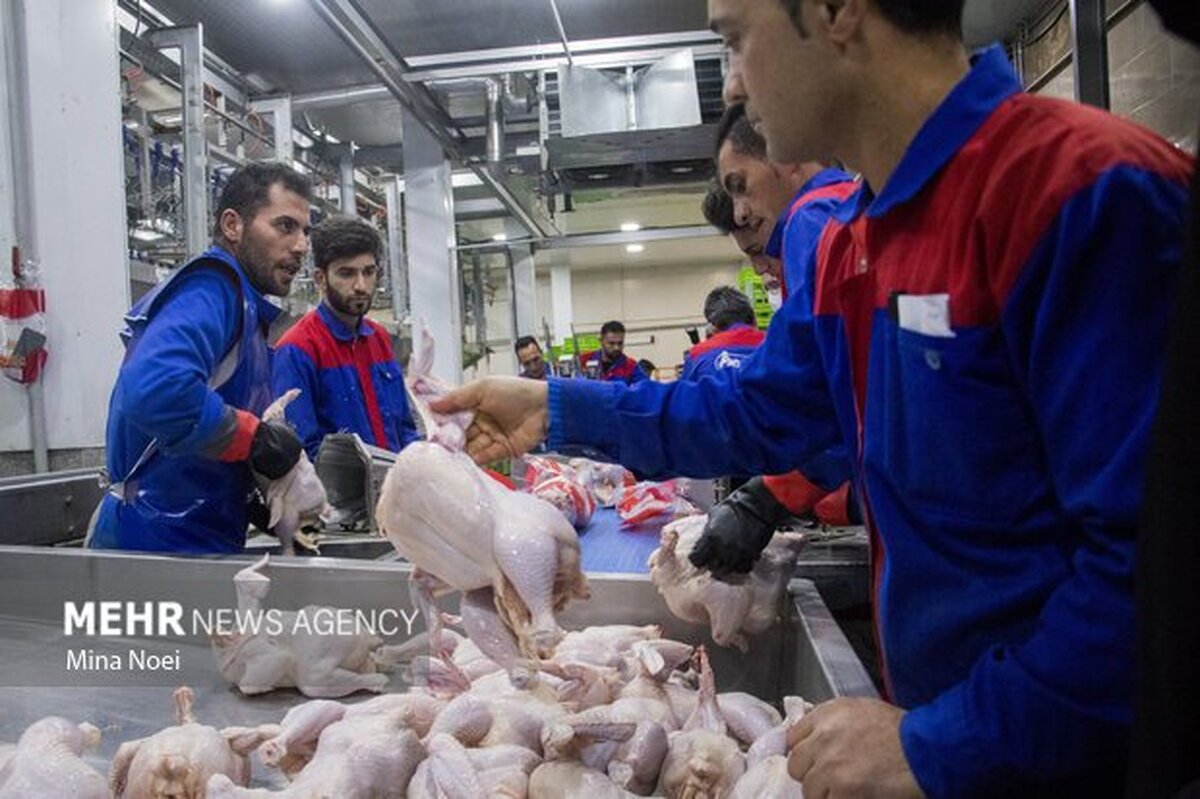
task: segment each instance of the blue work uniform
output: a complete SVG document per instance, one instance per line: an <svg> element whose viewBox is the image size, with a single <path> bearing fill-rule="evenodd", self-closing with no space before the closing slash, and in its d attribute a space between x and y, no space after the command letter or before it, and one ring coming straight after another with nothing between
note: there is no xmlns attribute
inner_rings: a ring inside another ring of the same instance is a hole
<svg viewBox="0 0 1200 799"><path fill-rule="evenodd" d="M315 310L308 313L279 339L273 367L272 388L276 398L292 388L301 388L301 394L287 406L286 415L301 439L308 454L314 459L325 435L338 432L355 432L368 444L396 452L419 438L409 407L401 369L395 359L389 333L380 324L363 317L354 332L322 301Z"/></svg>
<svg viewBox="0 0 1200 799"><path fill-rule="evenodd" d="M253 286L232 254L215 245L146 294L126 316L125 342L126 352L110 401L106 438L108 475L115 482L101 503L91 541L91 547L187 553L239 553L244 546L247 523L246 505L255 483L247 462L252 423L270 403L270 351L266 332L280 311Z"/></svg>
<svg viewBox="0 0 1200 799"><path fill-rule="evenodd" d="M727 369L737 369L762 342L764 338L763 332L748 324L735 324L695 345L690 349L685 360L680 379L687 380L698 379L707 375L716 375Z"/></svg>
<svg viewBox="0 0 1200 799"><path fill-rule="evenodd" d="M915 777L928 796L1114 795L1122 790L1134 672L1133 551L1149 426L1155 409L1165 337L1182 252L1186 190L1194 160L1148 130L1086 106L1024 94L1002 50L993 47L973 60L972 68L923 125L878 197L865 187L837 210L820 238L812 305L794 293L774 318L763 346L729 379L622 386L552 380L549 393L551 446L583 443L648 476L781 472L839 440L849 449L872 537L874 608L889 696L902 707L901 744ZM830 485L811 464L804 473Z"/></svg>

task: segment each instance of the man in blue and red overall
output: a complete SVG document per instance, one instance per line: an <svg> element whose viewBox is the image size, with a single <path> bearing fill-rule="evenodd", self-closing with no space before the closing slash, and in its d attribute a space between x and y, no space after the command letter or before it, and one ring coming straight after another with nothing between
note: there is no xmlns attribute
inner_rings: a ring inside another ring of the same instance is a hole
<svg viewBox="0 0 1200 799"><path fill-rule="evenodd" d="M419 438L409 407L402 372L395 358L390 336L383 326L367 318L378 279L382 242L379 233L368 223L357 218L331 217L314 227L311 233L315 280L324 299L282 336L277 345L271 386L276 397L295 387L302 392L286 409L287 418L299 434L310 457L315 458L323 438L329 433L352 432L360 436L365 443L396 452Z"/></svg>
<svg viewBox="0 0 1200 799"><path fill-rule="evenodd" d="M790 730L789 772L814 796L1113 796L1123 792L1134 675L1134 544L1147 444L1183 246L1184 206L1194 160L1146 129L1083 105L1025 95L1001 48L969 58L961 39L962 3L901 0L709 0L711 22L730 48L726 100L745 102L775 161L837 158L862 170L863 189L839 208L820 238L811 307L794 293L776 316L763 346L731 379L624 387L576 381L481 381L445 396L436 411L476 410L467 448L479 460L525 449L548 432L551 446L590 445L646 475L782 471L841 441L848 451L873 542L874 609L889 701L847 697L823 703ZM722 568L726 554L717 546L701 565Z"/></svg>
<svg viewBox="0 0 1200 799"><path fill-rule="evenodd" d="M603 324L600 331L601 349L581 354L580 361L584 374L604 382L617 381L628 385L647 380L648 376L641 368L638 363L624 354L625 327L620 321L612 320Z"/></svg>
<svg viewBox="0 0 1200 799"><path fill-rule="evenodd" d="M715 150L718 183L707 194L701 208L709 222L734 238L766 285L785 301L790 292L811 293L817 239L838 205L858 189L857 183L845 172L816 163L778 164L768 160L766 142L746 118L743 104L728 106L718 126ZM830 481L849 474L843 451L821 454L812 470L817 476L811 479L800 470L749 479L711 510L697 558L703 559L705 550L722 541L727 557L717 576L747 572L758 559L776 530L790 518L814 514L819 522L839 527L862 522L849 479L829 487L820 483L822 477ZM790 244L788 253L783 252L785 238ZM741 555L732 557L735 548Z"/></svg>
<svg viewBox="0 0 1200 799"><path fill-rule="evenodd" d="M255 164L241 168L230 177L217 208L214 245L145 295L126 316L126 353L110 401L106 440L108 475L113 482L98 509L90 539L91 547L186 553L239 552L244 548L248 507L255 492L254 472L270 480L284 476L298 462L302 449L299 439L285 423L258 420L271 400L268 328L279 312L266 295L286 296L308 248L310 185L307 178L280 164Z"/></svg>
<svg viewBox="0 0 1200 799"><path fill-rule="evenodd" d="M691 380L718 373L726 369L738 369L741 364L762 342L765 334L757 328L757 321L753 307L745 294L731 286L720 286L709 292L705 300L703 314L712 332L705 340L693 346L687 354L680 379Z"/></svg>

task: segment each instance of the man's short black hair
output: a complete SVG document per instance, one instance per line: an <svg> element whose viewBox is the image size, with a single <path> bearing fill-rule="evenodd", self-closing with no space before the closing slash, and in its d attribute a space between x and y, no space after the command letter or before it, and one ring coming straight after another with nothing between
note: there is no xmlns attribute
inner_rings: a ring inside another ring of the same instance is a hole
<svg viewBox="0 0 1200 799"><path fill-rule="evenodd" d="M378 231L368 222L354 217L342 216L330 216L311 229L310 233L311 247L315 267L324 271L335 260L369 254L378 262L382 254L382 239Z"/></svg>
<svg viewBox="0 0 1200 799"><path fill-rule="evenodd" d="M529 346L536 346L540 352L541 350L540 344L534 336L526 335L518 338L515 343L514 350L519 353L523 349Z"/></svg>
<svg viewBox="0 0 1200 799"><path fill-rule="evenodd" d="M753 306L745 294L732 286L721 286L714 289L707 295L704 306L704 317L717 331L723 331L735 324L757 325L757 321Z"/></svg>
<svg viewBox="0 0 1200 799"><path fill-rule="evenodd" d="M962 19L965 0L871 0L885 19L900 30L910 34L950 34L962 38ZM799 9L800 0L781 0L795 26L804 34L800 24Z"/></svg>
<svg viewBox="0 0 1200 799"><path fill-rule="evenodd" d="M280 183L286 190L296 193L308 201L312 201L312 184L308 177L280 162L249 163L233 171L223 189L216 211L214 227L214 236L221 238L220 219L225 210L235 210L247 224L267 202L270 186Z"/></svg>
<svg viewBox="0 0 1200 799"><path fill-rule="evenodd" d="M744 103L736 103L726 108L718 124L714 153L714 162L716 161L723 145L728 139L735 152L761 160L767 160L767 144L764 137L756 132L746 116Z"/></svg>
<svg viewBox="0 0 1200 799"><path fill-rule="evenodd" d="M614 320L603 323L600 332L601 338L610 333L626 334L625 326L620 321Z"/></svg>
<svg viewBox="0 0 1200 799"><path fill-rule="evenodd" d="M735 217L733 200L728 193L720 184L713 180L709 185L702 203L702 212L708 222L722 233L728 235L738 228Z"/></svg>

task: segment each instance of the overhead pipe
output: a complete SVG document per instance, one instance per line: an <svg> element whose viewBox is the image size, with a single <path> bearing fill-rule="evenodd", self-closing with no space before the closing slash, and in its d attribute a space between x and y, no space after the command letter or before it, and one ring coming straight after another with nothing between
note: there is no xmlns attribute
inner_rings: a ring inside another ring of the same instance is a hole
<svg viewBox="0 0 1200 799"><path fill-rule="evenodd" d="M350 0L311 0L313 7L324 20L381 80L395 98L422 123L451 159L465 163L498 198L513 217L535 237L547 234L508 188L485 166L467 160L463 152L466 137L450 133L455 124L428 94L424 87L411 85L403 78L406 67L374 30Z"/></svg>
<svg viewBox="0 0 1200 799"><path fill-rule="evenodd" d="M0 26L3 30L7 82L12 94L9 103L9 118L11 146L15 245L13 255L14 278L18 280L26 269L33 273L40 265L35 208L35 189L31 153L32 136L29 92L25 77L28 73L29 55L27 46L25 8L23 0L0 0ZM31 447L35 473L49 472L49 454L43 375L39 376L26 386L29 411Z"/></svg>
<svg viewBox="0 0 1200 799"><path fill-rule="evenodd" d="M489 165L496 166L502 162L504 151L504 113L502 88L499 81L490 79L485 82L486 102L486 155Z"/></svg>

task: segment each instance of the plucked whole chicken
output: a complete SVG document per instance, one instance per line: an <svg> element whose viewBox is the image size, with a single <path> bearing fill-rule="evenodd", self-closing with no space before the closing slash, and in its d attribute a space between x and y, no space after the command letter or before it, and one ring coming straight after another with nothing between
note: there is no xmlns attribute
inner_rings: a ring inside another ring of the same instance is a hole
<svg viewBox="0 0 1200 799"><path fill-rule="evenodd" d="M280 688L295 687L309 697L340 697L362 690L380 692L387 686L388 676L377 672L382 639L364 632L345 634L321 634L297 622L297 614L305 614L311 619L321 608L309 605L298 611L279 612L280 630L276 635L264 625L258 629L211 635L211 641L220 674L246 695L265 693ZM239 612L244 616L262 612L262 603L270 589L270 579L263 572L268 563L269 555L235 574L234 580Z"/></svg>
<svg viewBox="0 0 1200 799"><path fill-rule="evenodd" d="M33 723L22 734L15 747L0 756L0 799L109 799L109 787L104 777L81 759L82 755L96 747L100 739L100 730L89 723L76 724L65 719L51 716Z"/></svg>
<svg viewBox="0 0 1200 799"><path fill-rule="evenodd" d="M249 753L260 743L261 736L245 735L236 730L224 732L197 723L192 712L194 694L189 687L180 687L174 692L177 725L160 731L149 737L121 743L110 766L109 783L113 795L119 799L203 799L209 778L216 774L222 774L238 785L246 785L250 775Z"/></svg>
<svg viewBox="0 0 1200 799"><path fill-rule="evenodd" d="M686 621L710 625L713 640L721 646L734 646L744 652L748 649L747 636L762 633L775 621L780 599L805 539L798 533L776 533L744 582L733 584L715 579L710 572L695 568L688 556L702 535L708 516L696 515L677 520L662 529L660 547L649 556L650 577L674 615Z"/></svg>
<svg viewBox="0 0 1200 799"><path fill-rule="evenodd" d="M457 592L463 593L462 617L470 637L487 656L514 675L536 671L536 660L549 657L563 634L555 617L572 599L588 597L587 582L581 570L579 543L573 528L553 506L531 495L511 491L486 475L462 450L468 418L443 417L430 412L428 402L446 388L427 373L432 361L432 341L426 333L409 378L415 406L427 432L427 441L410 444L400 454L384 480L376 510L378 525L396 548L417 570L415 585L430 595ZM420 603L429 623L433 600L427 595Z"/></svg>
<svg viewBox="0 0 1200 799"><path fill-rule="evenodd" d="M283 555L294 555L297 542L306 548L316 550L316 544L301 530L302 524L315 522L331 512L324 487L306 453L302 450L298 461L287 474L277 480L258 479L269 513L269 527L279 539ZM300 389L294 387L274 401L262 414L263 421L284 421L286 406L302 393Z"/></svg>

